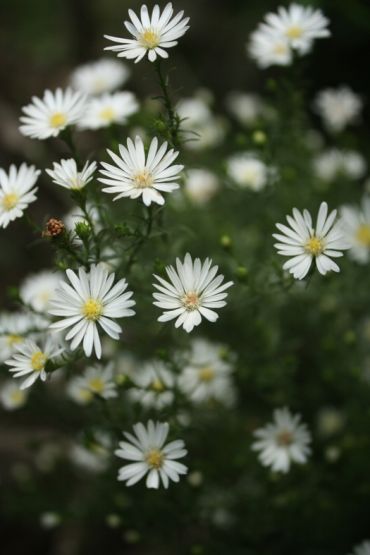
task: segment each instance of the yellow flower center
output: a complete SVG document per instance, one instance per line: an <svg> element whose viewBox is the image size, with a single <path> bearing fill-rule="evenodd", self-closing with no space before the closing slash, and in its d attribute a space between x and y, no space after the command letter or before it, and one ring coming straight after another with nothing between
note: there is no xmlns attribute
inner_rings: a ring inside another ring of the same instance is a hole
<svg viewBox="0 0 370 555"><path fill-rule="evenodd" d="M133 176L133 179L135 187L140 188L144 188L151 187L153 183L153 177L151 173L146 170L142 170L144 171L138 173Z"/></svg>
<svg viewBox="0 0 370 555"><path fill-rule="evenodd" d="M116 114L114 109L111 107L107 107L100 111L100 118L105 121L108 122L112 122L115 118Z"/></svg>
<svg viewBox="0 0 370 555"><path fill-rule="evenodd" d="M301 37L303 33L303 29L299 26L295 25L292 25L291 27L287 29L286 34L288 38L293 39L297 39Z"/></svg>
<svg viewBox="0 0 370 555"><path fill-rule="evenodd" d="M82 313L85 317L87 319L91 321L95 321L99 319L99 318L102 314L103 310L103 306L101 302L95 299L89 298L84 304L82 308Z"/></svg>
<svg viewBox="0 0 370 555"><path fill-rule="evenodd" d="M20 335L12 334L11 334L6 337L6 341L7 345L11 347L22 342L23 340L23 339Z"/></svg>
<svg viewBox="0 0 370 555"><path fill-rule="evenodd" d="M199 370L199 378L200 380L205 382L209 382L213 380L215 376L215 371L210 367L205 367Z"/></svg>
<svg viewBox="0 0 370 555"><path fill-rule="evenodd" d="M10 395L10 399L13 403L18 404L22 403L25 397L25 395L23 391L19 390L14 390Z"/></svg>
<svg viewBox="0 0 370 555"><path fill-rule="evenodd" d="M49 122L52 128L59 128L65 125L67 121L67 119L66 115L60 112L57 112L52 115L51 116Z"/></svg>
<svg viewBox="0 0 370 555"><path fill-rule="evenodd" d="M360 225L356 233L356 238L361 245L365 246L370 248L370 224L364 224Z"/></svg>
<svg viewBox="0 0 370 555"><path fill-rule="evenodd" d="M160 41L160 36L158 33L151 29L147 29L141 34L140 38L140 42L142 46L149 49L153 49L157 47L159 45Z"/></svg>
<svg viewBox="0 0 370 555"><path fill-rule="evenodd" d="M305 251L315 256L317 256L322 253L324 249L324 245L322 239L319 238L315 236L312 236L307 242L305 245Z"/></svg>
<svg viewBox="0 0 370 555"><path fill-rule="evenodd" d="M156 378L157 379L154 379L150 386L152 390L159 393L165 390L165 387L163 383L160 379Z"/></svg>
<svg viewBox="0 0 370 555"><path fill-rule="evenodd" d="M283 55L287 52L287 48L285 44L281 43L277 43L279 44L276 44L273 50L275 54L279 55Z"/></svg>
<svg viewBox="0 0 370 555"><path fill-rule="evenodd" d="M293 441L293 433L287 430L282 430L277 436L277 441L278 445L282 446L286 446L290 445Z"/></svg>
<svg viewBox="0 0 370 555"><path fill-rule="evenodd" d="M101 378L97 377L96 378L92 378L89 382L89 386L91 390L95 393L99 394L103 392L105 388L105 384L103 380Z"/></svg>
<svg viewBox="0 0 370 555"><path fill-rule="evenodd" d="M31 360L31 366L34 371L39 372L43 370L47 361L48 360L46 355L41 351L37 351L32 355Z"/></svg>
<svg viewBox="0 0 370 555"><path fill-rule="evenodd" d="M1 204L5 211L9 211L13 209L16 206L20 196L15 193L9 193L4 195L1 199Z"/></svg>
<svg viewBox="0 0 370 555"><path fill-rule="evenodd" d="M163 456L162 452L157 449L152 449L146 454L145 459L148 465L151 467L155 469L159 469L162 467L164 459L164 454Z"/></svg>
<svg viewBox="0 0 370 555"><path fill-rule="evenodd" d="M80 391L79 389L78 395L81 400L85 402L87 402L91 401L92 397L92 392L86 389L81 389Z"/></svg>
<svg viewBox="0 0 370 555"><path fill-rule="evenodd" d="M198 309L200 302L200 300L198 294L194 292L189 292L183 296L181 300L186 310L191 311Z"/></svg>

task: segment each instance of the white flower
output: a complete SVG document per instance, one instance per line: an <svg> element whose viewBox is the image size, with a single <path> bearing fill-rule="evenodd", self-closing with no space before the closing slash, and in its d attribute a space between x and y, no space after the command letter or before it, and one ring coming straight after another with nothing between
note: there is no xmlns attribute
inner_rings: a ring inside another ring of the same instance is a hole
<svg viewBox="0 0 370 555"><path fill-rule="evenodd" d="M349 555L370 555L370 540L366 540L359 544L353 548L353 552Z"/></svg>
<svg viewBox="0 0 370 555"><path fill-rule="evenodd" d="M83 188L93 179L93 175L97 168L96 162L86 162L81 171L78 170L77 164L74 159L62 159L59 163L53 162L53 169L45 169L46 173L51 177L54 183L70 190L79 190Z"/></svg>
<svg viewBox="0 0 370 555"><path fill-rule="evenodd" d="M212 266L212 260L208 258L202 263L198 257L193 261L189 252L182 263L178 257L176 261L176 270L171 266L166 267L166 271L169 278L169 282L156 275L153 276L159 281L153 285L159 292L152 293L155 300L153 304L165 310L158 320L162 323L176 318L175 327L181 327L189 333L192 329L200 324L203 317L212 322L218 320L218 314L212 309L224 307L226 303L225 299L228 294L224 291L234 284L231 281L223 284L224 275L217 275L218 266Z"/></svg>
<svg viewBox="0 0 370 555"><path fill-rule="evenodd" d="M367 263L370 258L370 197L364 197L360 209L352 206L343 206L341 209L341 218L342 228L344 236L350 245L349 255L355 260L360 263Z"/></svg>
<svg viewBox="0 0 370 555"><path fill-rule="evenodd" d="M254 59L259 67L266 68L272 65L277 65L286 66L291 64L293 59L292 52L287 39L264 25L251 34L250 41L247 45L247 51L253 60Z"/></svg>
<svg viewBox="0 0 370 555"><path fill-rule="evenodd" d="M70 347L73 351L82 343L86 356L91 356L93 347L97 358L101 358L102 351L98 328L98 324L113 339L118 340L122 329L113 319L132 316L136 313L130 308L136 303L132 298L132 291L125 292L127 288L127 283L125 279L121 279L114 286L115 273L109 274L103 264L92 265L88 273L81 267L77 275L71 269L65 270L71 285L62 281L56 292L55 297L51 302L50 314L63 318L53 324L49 328L59 331L71 328L65 337L66 341L71 341Z"/></svg>
<svg viewBox="0 0 370 555"><path fill-rule="evenodd" d="M17 347L24 343L27 336L33 336L35 332L45 330L48 324L47 320L41 317L31 314L27 314L20 312L9 313L5 312L0 314L0 362L2 362L14 354Z"/></svg>
<svg viewBox="0 0 370 555"><path fill-rule="evenodd" d="M267 184L269 176L269 170L265 164L251 153L245 152L246 153L236 154L227 161L227 172L230 178L238 185L243 188L247 188L256 191L263 189Z"/></svg>
<svg viewBox="0 0 370 555"><path fill-rule="evenodd" d="M359 179L366 173L367 165L362 155L355 151L341 150L333 148L322 153L314 159L313 163L315 174L324 181L331 182L342 175L343 176L352 179Z"/></svg>
<svg viewBox="0 0 370 555"><path fill-rule="evenodd" d="M361 112L363 105L362 99L347 86L342 86L336 89L325 89L318 94L315 103L316 112L323 118L324 123L328 130L336 133L344 130L348 125L356 122Z"/></svg>
<svg viewBox="0 0 370 555"><path fill-rule="evenodd" d="M118 52L117 56L129 59L135 59L135 63L139 62L146 54L151 62L155 61L157 57L168 58L168 54L166 49L177 45L177 39L184 35L189 28L188 24L189 18L183 18L184 11L179 12L173 19L173 11L172 4L168 3L161 14L159 6L155 5L150 17L146 4L141 7L140 18L131 10L128 11L131 21L124 21L125 26L134 39L128 39L106 35L104 37L118 44L119 45L107 47L104 49Z"/></svg>
<svg viewBox="0 0 370 555"><path fill-rule="evenodd" d="M34 187L40 173L34 166L28 166L24 163L17 169L15 165L11 165L8 174L0 167L0 227L6 228L10 222L23 216L24 211L28 205L36 200L37 187Z"/></svg>
<svg viewBox="0 0 370 555"><path fill-rule="evenodd" d="M87 95L99 95L107 92L111 92L123 85L128 79L130 72L126 65L116 60L106 59L101 59L94 62L88 63L78 67L73 72L70 80L72 88L81 92Z"/></svg>
<svg viewBox="0 0 370 555"><path fill-rule="evenodd" d="M89 442L83 445L76 443L70 447L69 457L74 464L90 472L97 473L104 471L107 466L112 446L110 437L106 434L101 432L95 432L93 437Z"/></svg>
<svg viewBox="0 0 370 555"><path fill-rule="evenodd" d="M154 422L150 419L145 427L142 423L138 423L133 426L135 435L125 432L124 435L128 441L123 441L119 443L119 449L114 452L119 457L133 462L120 468L118 476L118 480L125 481L127 486L133 485L147 475L146 482L146 487L158 489L161 481L164 487L168 488L170 480L175 482L179 482L179 476L187 473L187 467L175 460L184 457L187 453L182 440L176 440L164 445L169 431L168 423Z"/></svg>
<svg viewBox="0 0 370 555"><path fill-rule="evenodd" d="M219 145L222 141L225 135L225 123L222 118L214 116L209 107L209 99L207 99L207 91L201 91L195 97L185 98L181 99L176 107L176 111L182 121L181 126L182 131L186 133L186 140L183 145L188 149L193 150L201 150Z"/></svg>
<svg viewBox="0 0 370 555"><path fill-rule="evenodd" d="M183 165L171 165L179 154L172 149L167 152L167 141L158 148L158 138L153 138L146 155L142 139L137 136L134 143L129 137L127 141L127 147L119 145L120 156L107 149L107 151L117 166L102 162L103 169L99 171L106 177L98 179L103 183L109 185L102 190L108 193L115 194L114 201L123 197L135 199L141 196L145 205L149 206L152 202L163 205L165 201L161 192L171 192L179 187L178 181Z"/></svg>
<svg viewBox="0 0 370 555"><path fill-rule="evenodd" d="M305 424L301 423L301 419L300 415L292 415L287 408L284 408L273 411L274 421L259 429L254 432L257 441L253 443L252 449L256 451L260 451L259 458L260 462L265 466L271 466L273 471L288 472L292 462L301 464L305 463L311 451L309 445L311 441L311 436Z"/></svg>
<svg viewBox="0 0 370 555"><path fill-rule="evenodd" d="M60 355L64 349L56 344L54 340L49 336L47 336L41 347L33 341L28 339L22 344L18 346L16 351L11 358L4 363L9 366L14 378L17 378L29 375L22 383L20 387L22 390L33 385L38 378L45 382L47 375L45 369L47 362Z"/></svg>
<svg viewBox="0 0 370 555"><path fill-rule="evenodd" d="M297 279L303 279L307 274L314 258L318 272L323 275L330 271L340 272L340 267L331 259L343 256L341 251L350 248L341 231L340 221L336 221L337 211L333 210L328 216L328 206L326 202L322 202L320 206L315 227L313 227L311 215L306 209L302 213L293 207L293 217L288 215L287 220L290 227L279 223L275 225L282 234L273 234L273 237L280 242L274 245L280 255L288 256L289 260L283 265L283 269L287 270Z"/></svg>
<svg viewBox="0 0 370 555"><path fill-rule="evenodd" d="M151 361L138 368L135 373L130 376L136 387L130 389L128 393L131 400L138 402L147 408L153 408L160 410L173 402L174 398L173 390L175 381L173 375L162 361Z"/></svg>
<svg viewBox="0 0 370 555"><path fill-rule="evenodd" d="M42 100L36 96L32 97L32 103L22 108L25 115L20 118L22 124L19 129L23 135L39 139L45 139L58 136L60 132L69 126L74 124L84 115L86 96L79 92L75 92L69 88L65 90L58 88L54 93L47 89Z"/></svg>
<svg viewBox="0 0 370 555"><path fill-rule="evenodd" d="M54 528L60 525L61 521L61 516L57 513L53 511L49 511L42 513L40 516L40 523L41 527L47 530L53 529Z"/></svg>
<svg viewBox="0 0 370 555"><path fill-rule="evenodd" d="M203 205L207 204L215 194L219 191L220 185L217 176L208 170L204 169L189 169L186 173L184 187L184 192L194 204Z"/></svg>
<svg viewBox="0 0 370 555"><path fill-rule="evenodd" d="M106 93L99 97L90 99L88 102L85 114L78 124L81 129L91 129L93 130L109 126L113 124L123 124L127 122L129 116L137 112L139 107L137 100L133 93L129 92L117 92L113 94Z"/></svg>
<svg viewBox="0 0 370 555"><path fill-rule="evenodd" d="M45 271L32 275L25 279L20 288L19 294L23 302L37 312L46 312L49 307L49 303L51 298L55 292L60 280L60 275L50 271Z"/></svg>
<svg viewBox="0 0 370 555"><path fill-rule="evenodd" d="M213 344L208 341L201 339L197 339L192 342L190 355L179 377L178 383L179 387L188 398L195 403L200 403L212 400L218 401L228 406L232 406L235 400L235 392L231 376L233 369L230 363L224 360L221 355L224 349L221 345Z"/></svg>
<svg viewBox="0 0 370 555"><path fill-rule="evenodd" d="M28 395L26 391L22 390L19 386L13 379L2 384L0 390L0 400L2 405L4 409L9 410L14 410L20 408L24 406L27 400Z"/></svg>
<svg viewBox="0 0 370 555"><path fill-rule="evenodd" d="M113 380L113 370L111 365L104 367L97 365L85 370L83 375L75 378L70 382L68 389L69 395L77 402L81 404L86 404L92 400L95 394L108 400L117 396L116 385Z"/></svg>
<svg viewBox="0 0 370 555"><path fill-rule="evenodd" d="M266 110L263 102L259 96L255 94L233 91L226 97L226 105L229 111L242 125L249 126L255 124L258 119L265 114Z"/></svg>

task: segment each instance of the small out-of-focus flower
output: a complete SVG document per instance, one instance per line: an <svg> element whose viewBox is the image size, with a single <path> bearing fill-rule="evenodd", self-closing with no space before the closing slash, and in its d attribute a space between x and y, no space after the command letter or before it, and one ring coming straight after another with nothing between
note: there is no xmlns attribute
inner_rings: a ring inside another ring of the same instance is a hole
<svg viewBox="0 0 370 555"><path fill-rule="evenodd" d="M91 129L93 130L109 126L113 124L125 124L130 116L138 111L138 103L133 93L129 92L117 92L113 94L106 93L99 97L93 98L88 101L85 114L78 124L81 129Z"/></svg>
<svg viewBox="0 0 370 555"><path fill-rule="evenodd" d="M60 280L60 275L54 272L48 271L43 271L41 272L30 276L25 279L20 288L19 294L23 302L37 312L45 313L48 309L50 300L55 292Z"/></svg>
<svg viewBox="0 0 370 555"><path fill-rule="evenodd" d="M341 221L343 233L350 245L349 256L358 262L364 264L368 262L370 258L370 197L366 196L363 199L360 207L357 207L348 205L341 207Z"/></svg>
<svg viewBox="0 0 370 555"><path fill-rule="evenodd" d="M85 64L76 68L71 75L70 82L73 89L88 95L99 95L107 92L111 92L123 85L127 80L130 74L128 67L123 63L117 60L107 59L101 59L94 62Z"/></svg>
<svg viewBox="0 0 370 555"><path fill-rule="evenodd" d="M323 120L325 127L330 131L337 133L342 131L349 125L358 121L363 105L362 99L347 86L342 86L336 89L325 89L318 94L315 100L315 108L317 112Z"/></svg>
<svg viewBox="0 0 370 555"><path fill-rule="evenodd" d="M24 163L17 169L15 165L11 165L8 174L0 167L0 227L6 228L10 222L18 218L22 217L25 210L29 205L36 200L37 187L34 186L41 171L36 170L34 166L28 166Z"/></svg>
<svg viewBox="0 0 370 555"><path fill-rule="evenodd" d="M271 172L264 162L263 162L251 153L247 152L247 153L236 154L227 161L227 172L230 178L238 185L242 188L250 189L254 191L258 191L264 188L267 183Z"/></svg>
<svg viewBox="0 0 370 555"><path fill-rule="evenodd" d="M184 185L184 191L188 198L195 204L202 206L206 204L216 195L220 188L220 184L216 175L210 171L205 169L188 169L186 173Z"/></svg>
<svg viewBox="0 0 370 555"><path fill-rule="evenodd" d="M0 387L0 401L4 409L9 411L18 409L22 407L26 404L28 396L28 392L26 390L22 390L19 386L13 379L4 383Z"/></svg>

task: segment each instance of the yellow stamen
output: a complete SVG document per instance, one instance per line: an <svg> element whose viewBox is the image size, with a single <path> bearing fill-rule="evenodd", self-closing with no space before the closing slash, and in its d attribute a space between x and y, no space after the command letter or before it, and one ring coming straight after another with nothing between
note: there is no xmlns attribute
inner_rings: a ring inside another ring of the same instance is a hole
<svg viewBox="0 0 370 555"><path fill-rule="evenodd" d="M92 392L86 389L81 389L78 393L78 395L82 401L87 402L91 401L92 397Z"/></svg>
<svg viewBox="0 0 370 555"><path fill-rule="evenodd" d="M147 29L141 34L140 38L140 42L142 46L149 49L153 49L157 47L158 46L160 41L160 37L158 33L151 29Z"/></svg>
<svg viewBox="0 0 370 555"><path fill-rule="evenodd" d="M155 469L159 469L163 466L164 457L160 450L154 449L153 449L146 454L145 459L148 465Z"/></svg>
<svg viewBox="0 0 370 555"><path fill-rule="evenodd" d="M305 246L305 250L309 253L315 256L317 256L322 253L324 249L324 245L322 239L319 238L315 236L313 236L306 242Z"/></svg>
<svg viewBox="0 0 370 555"><path fill-rule="evenodd" d="M49 122L52 128L57 128L61 127L65 125L67 121L67 119L66 115L60 112L57 112L52 115L51 116Z"/></svg>
<svg viewBox="0 0 370 555"><path fill-rule="evenodd" d="M11 334L6 337L6 342L9 347L10 345L10 347L20 343L24 340L23 339L20 335L13 334Z"/></svg>
<svg viewBox="0 0 370 555"><path fill-rule="evenodd" d="M100 118L105 121L108 122L112 122L114 119L116 115L116 114L113 108L111 107L107 107L100 111Z"/></svg>
<svg viewBox="0 0 370 555"><path fill-rule="evenodd" d="M291 27L287 29L286 34L287 37L291 39L297 39L301 37L303 33L303 29L300 27L296 25L292 25Z"/></svg>
<svg viewBox="0 0 370 555"><path fill-rule="evenodd" d="M370 247L370 224L361 224L357 230L356 234L356 238L360 244L366 247Z"/></svg>
<svg viewBox="0 0 370 555"><path fill-rule="evenodd" d="M286 430L282 430L277 436L277 443L281 446L287 446L291 444L293 440L293 435L290 431Z"/></svg>
<svg viewBox="0 0 370 555"><path fill-rule="evenodd" d="M200 380L205 382L209 382L213 380L215 376L215 371L210 367L205 367L199 370L199 378Z"/></svg>
<svg viewBox="0 0 370 555"><path fill-rule="evenodd" d="M138 173L133 176L134 185L138 188L144 188L151 187L153 183L153 177L150 172L146 171L148 170L142 170L144 171Z"/></svg>
<svg viewBox="0 0 370 555"><path fill-rule="evenodd" d="M47 361L48 360L46 355L41 351L37 351L32 355L31 360L31 366L34 371L39 372L43 370Z"/></svg>
<svg viewBox="0 0 370 555"><path fill-rule="evenodd" d="M200 301L198 294L194 292L189 292L183 296L181 300L185 308L189 311L193 311L197 309L198 309Z"/></svg>
<svg viewBox="0 0 370 555"><path fill-rule="evenodd" d="M103 392L105 388L105 384L103 380L101 378L97 377L96 378L92 378L89 382L89 386L91 390L95 393L99 394Z"/></svg>
<svg viewBox="0 0 370 555"><path fill-rule="evenodd" d="M274 53L278 55L283 55L287 52L287 48L285 44L281 43L277 44L276 44L273 50L274 50Z"/></svg>
<svg viewBox="0 0 370 555"><path fill-rule="evenodd" d="M10 398L12 402L17 404L22 402L24 399L25 395L23 391L19 390L15 390L10 394Z"/></svg>
<svg viewBox="0 0 370 555"><path fill-rule="evenodd" d="M16 206L20 196L15 193L9 193L4 195L1 199L1 204L4 209L4 210L9 211L13 209Z"/></svg>
<svg viewBox="0 0 370 555"><path fill-rule="evenodd" d="M164 391L165 387L161 380L157 378L155 379L154 379L150 386L152 390L159 393L163 391Z"/></svg>
<svg viewBox="0 0 370 555"><path fill-rule="evenodd" d="M101 302L97 300L90 298L84 304L82 308L82 313L85 317L85 318L89 320L94 321L98 320L99 318L102 314L103 310L103 306Z"/></svg>

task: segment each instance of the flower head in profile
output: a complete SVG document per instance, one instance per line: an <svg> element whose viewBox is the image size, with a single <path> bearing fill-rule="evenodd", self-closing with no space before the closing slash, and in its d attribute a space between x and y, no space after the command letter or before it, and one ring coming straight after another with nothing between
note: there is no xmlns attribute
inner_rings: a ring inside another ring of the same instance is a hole
<svg viewBox="0 0 370 555"><path fill-rule="evenodd" d="M307 274L314 260L319 273L323 275L330 271L340 272L340 267L331 259L343 256L342 250L347 250L349 246L342 233L340 222L337 218L337 211L333 210L329 215L327 202L323 202L320 206L315 227L310 214L306 209L302 213L294 207L292 216L288 215L287 220L289 227L279 223L275 225L281 233L272 235L279 242L274 245L280 255L289 257L288 261L283 265L283 269L287 270L297 279L303 279Z"/></svg>
<svg viewBox="0 0 370 555"><path fill-rule="evenodd" d="M60 280L60 275L51 271L43 271L27 277L21 285L19 293L23 302L34 310L34 311L42 313L48 311L50 300L54 294Z"/></svg>
<svg viewBox="0 0 370 555"><path fill-rule="evenodd" d="M117 60L105 59L101 59L94 62L88 63L78 67L73 72L70 79L71 88L87 95L100 95L104 93L111 92L123 85L127 80L130 74L128 67L124 64Z"/></svg>
<svg viewBox="0 0 370 555"><path fill-rule="evenodd" d="M56 136L67 127L77 123L84 113L86 105L86 96L69 88L65 90L59 88L54 92L46 90L42 99L35 96L32 99L32 103L22 108L24 115L20 119L21 125L19 129L23 135L42 140Z"/></svg>
<svg viewBox="0 0 370 555"><path fill-rule="evenodd" d="M227 172L229 176L239 187L256 191L263 189L266 185L268 181L270 172L266 164L257 158L253 153L246 152L244 153L236 154L227 161Z"/></svg>
<svg viewBox="0 0 370 555"><path fill-rule="evenodd" d="M172 149L167 150L167 141L159 147L157 138L153 138L146 155L142 138L137 136L134 143L129 137L127 141L127 147L119 145L119 156L111 151L107 151L116 165L101 162L103 169L99 171L104 176L98 180L107 185L102 191L115 195L114 200L126 197L133 199L141 197L145 205L149 206L152 202L163 205L165 201L162 192L171 192L180 187L177 181L183 168L183 165L172 165L179 154Z"/></svg>
<svg viewBox="0 0 370 555"><path fill-rule="evenodd" d="M81 171L78 170L77 164L74 159L62 159L59 163L53 162L53 169L46 169L47 174L51 177L54 183L62 187L72 190L79 190L83 188L93 179L93 175L96 170L97 165L96 162L86 162Z"/></svg>
<svg viewBox="0 0 370 555"><path fill-rule="evenodd" d="M349 555L370 555L370 540L366 540L354 547L352 553Z"/></svg>
<svg viewBox="0 0 370 555"><path fill-rule="evenodd" d="M218 314L213 310L226 306L227 289L232 286L234 282L223 283L224 275L217 275L218 266L212 266L212 260L207 258L203 263L198 257L193 261L189 253L185 256L183 263L179 258L176 258L176 269L169 265L166 270L170 282L156 275L157 283L153 284L158 292L153 293L154 304L165 311L157 320L163 323L175 319L175 328L182 326L185 331L190 332L201 323L202 317L214 323L218 318Z"/></svg>
<svg viewBox="0 0 370 555"><path fill-rule="evenodd" d="M129 116L137 112L139 107L137 100L133 93L129 92L117 92L113 94L106 93L99 97L93 98L88 101L86 111L78 126L83 129L91 129L93 130L109 126L113 124L123 124L127 122Z"/></svg>
<svg viewBox="0 0 370 555"><path fill-rule="evenodd" d="M168 58L167 49L177 45L177 40L186 33L189 28L188 24L189 18L183 18L184 12L180 11L174 18L172 4L168 3L165 7L162 14L158 5L155 5L150 16L146 5L142 5L140 13L140 18L130 9L128 13L131 21L124 22L126 28L133 37L133 39L128 39L106 35L104 36L118 45L106 47L105 50L110 50L117 53L118 57L123 57L129 59L135 59L135 63L139 62L147 53L149 61L153 62L159 57Z"/></svg>
<svg viewBox="0 0 370 555"><path fill-rule="evenodd" d="M85 370L83 375L75 378L69 383L68 392L70 397L80 404L86 404L92 400L94 396L98 396L107 399L113 398L117 396L116 385L113 379L113 370L110 364L104 368L98 364Z"/></svg>
<svg viewBox="0 0 370 555"><path fill-rule="evenodd" d="M158 489L161 483L167 489L170 481L178 482L181 475L187 474L187 467L176 460L184 457L187 453L183 440L176 440L169 443L165 444L169 431L169 427L168 423L154 422L150 419L146 426L142 423L138 423L133 426L134 434L123 432L126 440L119 443L119 449L114 452L119 457L131 461L133 461L119 469L118 480L125 481L127 486L133 485L146 476L146 487Z"/></svg>
<svg viewBox="0 0 370 555"><path fill-rule="evenodd" d="M71 341L70 348L74 351L82 342L85 355L90 357L94 348L97 358L101 358L102 351L99 333L99 327L112 338L118 340L122 328L115 322L116 318L130 317L135 314L131 307L135 305L135 301L131 299L133 293L127 290L127 282L123 278L114 285L115 273L109 274L105 266L101 263L97 265L92 265L88 273L81 267L77 274L70 269L65 270L70 284L61 281L54 297L51 302L50 314L60 317L59 321L51 324L50 328L59 331L71 328L65 337L66 341Z"/></svg>
<svg viewBox="0 0 370 555"><path fill-rule="evenodd" d="M286 408L276 409L273 414L273 422L268 424L264 427L259 429L254 432L256 439L252 446L252 449L260 452L259 457L260 462L265 466L269 466L275 471L284 473L288 472L292 463L305 464L311 451L310 447L311 437L306 425L302 423L300 415L292 415L290 411Z"/></svg>
<svg viewBox="0 0 370 555"><path fill-rule="evenodd" d="M343 233L345 238L350 244L349 256L358 262L363 264L368 262L370 258L370 199L367 195L362 201L361 207L358 208L353 206L343 206L341 209L341 221Z"/></svg>
<svg viewBox="0 0 370 555"><path fill-rule="evenodd" d="M37 187L34 186L41 171L36 170L34 166L28 166L24 163L17 169L15 165L11 165L8 174L0 167L0 227L6 228L10 222L23 216L24 211L28 205L36 200Z"/></svg>
<svg viewBox="0 0 370 555"><path fill-rule="evenodd" d="M138 368L131 376L133 382L135 386L128 391L130 399L139 403L146 408L153 408L160 410L173 402L174 398L174 394L173 389L175 384L175 380L173 374L162 361L154 360L146 363Z"/></svg>
<svg viewBox="0 0 370 555"><path fill-rule="evenodd" d="M315 100L315 107L318 114L322 117L325 126L330 132L338 133L342 131L349 125L357 121L361 112L363 106L363 102L359 95L355 94L349 87L344 86L334 89L325 89L318 94Z"/></svg>
<svg viewBox="0 0 370 555"><path fill-rule="evenodd" d="M0 401L4 409L10 411L15 410L21 408L25 405L27 401L28 395L26 390L22 390L17 383L13 380L9 380L2 384L0 388Z"/></svg>
<svg viewBox="0 0 370 555"><path fill-rule="evenodd" d="M9 366L14 378L21 378L27 376L20 386L22 390L33 385L37 379L45 381L47 376L45 368L48 361L52 361L64 351L64 348L57 345L53 338L48 335L41 346L40 342L36 343L32 340L28 339L17 348L11 359L4 362Z"/></svg>

